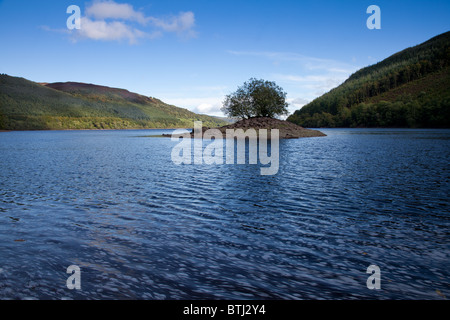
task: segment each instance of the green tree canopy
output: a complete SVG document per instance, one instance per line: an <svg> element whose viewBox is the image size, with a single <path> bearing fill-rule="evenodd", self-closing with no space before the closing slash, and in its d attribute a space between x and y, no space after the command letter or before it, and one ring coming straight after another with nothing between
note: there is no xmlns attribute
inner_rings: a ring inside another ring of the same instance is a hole
<svg viewBox="0 0 450 320"><path fill-rule="evenodd" d="M222 111L230 117L236 118L267 117L273 118L276 116L288 114L286 99L286 94L281 87L280 87L274 82L252 78L246 82L233 93L229 95L227 95L223 103Z"/></svg>

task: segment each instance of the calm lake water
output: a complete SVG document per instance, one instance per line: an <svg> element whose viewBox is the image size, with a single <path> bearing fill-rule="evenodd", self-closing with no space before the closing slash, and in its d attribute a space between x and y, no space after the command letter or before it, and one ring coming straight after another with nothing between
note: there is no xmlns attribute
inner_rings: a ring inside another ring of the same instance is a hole
<svg viewBox="0 0 450 320"><path fill-rule="evenodd" d="M450 192L450 130L352 129L323 129L327 137L280 141L280 169L275 176L260 176L260 165L173 165L170 152L177 143L167 138L150 138L145 136L171 132L171 130L0 132L0 299L439 299L450 298L449 196ZM66 268L74 264L81 268L81 290L68 290ZM381 271L381 290L369 290L366 286L368 265L377 265Z"/></svg>

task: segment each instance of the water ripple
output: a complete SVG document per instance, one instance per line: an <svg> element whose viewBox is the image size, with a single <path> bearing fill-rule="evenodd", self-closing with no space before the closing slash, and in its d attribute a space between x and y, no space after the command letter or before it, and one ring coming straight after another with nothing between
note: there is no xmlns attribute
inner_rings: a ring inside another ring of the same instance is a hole
<svg viewBox="0 0 450 320"><path fill-rule="evenodd" d="M2 133L0 144L0 259L0 298L5 299L427 299L439 299L450 296L448 262L450 171L450 131L444 130L335 129L326 131L328 137L280 141L280 172L274 176L261 176L257 165L174 166L169 157L174 143L169 139L140 137L157 131L27 132ZM66 268L74 263L82 268L82 291L71 291L66 288ZM366 269L371 264L379 265L382 271L382 291L372 291L366 288Z"/></svg>

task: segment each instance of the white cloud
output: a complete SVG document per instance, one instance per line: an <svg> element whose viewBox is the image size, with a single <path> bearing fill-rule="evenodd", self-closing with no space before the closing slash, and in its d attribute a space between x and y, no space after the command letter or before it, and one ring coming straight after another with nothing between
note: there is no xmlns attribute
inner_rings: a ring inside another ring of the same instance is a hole
<svg viewBox="0 0 450 320"><path fill-rule="evenodd" d="M222 108L223 97L219 97L213 96L215 97L195 98L166 98L164 101L167 103L175 105L179 107L185 108L199 114L204 114L223 117L224 115L220 109Z"/></svg>
<svg viewBox="0 0 450 320"><path fill-rule="evenodd" d="M118 40L122 40L126 39L131 43L136 43L139 38L144 38L149 36L149 34L137 29L127 25L121 21L117 21L107 22L103 20L94 21L88 18L82 17L81 22L82 28L80 29L78 34L80 37L95 40L113 41Z"/></svg>
<svg viewBox="0 0 450 320"><path fill-rule="evenodd" d="M144 25L148 22L149 18L146 18L143 12L135 11L132 5L124 3L125 4L120 4L113 1L96 1L91 6L87 7L85 12L87 16L102 20L107 19L119 19L135 21L139 23Z"/></svg>
<svg viewBox="0 0 450 320"><path fill-rule="evenodd" d="M287 98L286 101L289 104L288 109L289 114L291 114L295 112L296 110L300 109L304 106L310 102L311 101L300 97L297 98ZM285 118L287 118L286 116Z"/></svg>
<svg viewBox="0 0 450 320"><path fill-rule="evenodd" d="M111 0L100 0L87 5L85 11L85 15L81 19L81 29L77 30L73 30L73 40L86 39L108 41L118 41L127 40L131 44L137 43L139 39L154 39L163 36L164 33L175 33L179 36L185 38L196 37L196 32L194 31L195 23L195 17L193 12L182 12L177 15L164 18L160 18L151 16L147 16L141 11L135 10L133 6L127 3L117 3Z"/></svg>
<svg viewBox="0 0 450 320"><path fill-rule="evenodd" d="M196 107L196 108L200 113L204 113L206 114L212 111L214 111L214 105L212 104L207 103L203 103Z"/></svg>
<svg viewBox="0 0 450 320"><path fill-rule="evenodd" d="M197 34L192 30L195 24L195 18L193 12L181 12L178 16L174 16L164 19L162 19L151 17L149 19L153 25L160 28L165 31L170 32L174 32L180 34L184 34L189 37L193 37Z"/></svg>
<svg viewBox="0 0 450 320"><path fill-rule="evenodd" d="M325 93L338 86L346 80L350 74L337 73L329 72L325 72L318 75L308 75L304 76L288 74L274 74L272 75L275 80L280 82L284 85L288 85L296 91L291 90L293 95L297 95L301 94L311 100Z"/></svg>
<svg viewBox="0 0 450 320"><path fill-rule="evenodd" d="M295 98L297 99L293 99L287 102L289 102L289 103L302 106L308 104L309 102L309 100L301 98Z"/></svg>
<svg viewBox="0 0 450 320"><path fill-rule="evenodd" d="M310 101L339 85L349 77L354 72L360 68L358 66L336 60L306 56L298 53L288 52L254 51L228 51L228 53L237 56L255 57L270 60L277 70L295 70L295 72L290 74L280 73L272 73L270 76L279 84L283 87L288 88L289 96L301 96L310 100ZM295 103L290 103L295 106Z"/></svg>

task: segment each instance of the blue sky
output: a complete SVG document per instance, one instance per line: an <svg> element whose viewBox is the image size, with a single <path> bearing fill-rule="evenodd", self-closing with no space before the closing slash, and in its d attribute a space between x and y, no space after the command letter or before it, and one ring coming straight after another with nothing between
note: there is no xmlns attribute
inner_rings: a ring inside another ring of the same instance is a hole
<svg viewBox="0 0 450 320"><path fill-rule="evenodd" d="M156 97L166 102L200 113L221 115L220 109L223 98L252 77L274 81L287 92L291 112L338 85L359 68L373 64L400 50L416 45L450 29L450 0L412 1L349 0L323 1L280 0L276 1L253 0L143 1L81 1L77 0L39 1L2 0L0 4L0 72L39 82L55 82L76 81L122 88L148 96ZM65 12L71 4L81 8L81 30L68 30L65 24L70 15ZM370 15L365 12L373 4L381 8L381 30L369 30L365 24Z"/></svg>

